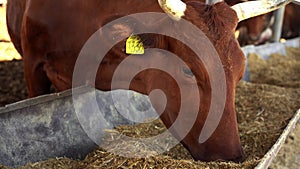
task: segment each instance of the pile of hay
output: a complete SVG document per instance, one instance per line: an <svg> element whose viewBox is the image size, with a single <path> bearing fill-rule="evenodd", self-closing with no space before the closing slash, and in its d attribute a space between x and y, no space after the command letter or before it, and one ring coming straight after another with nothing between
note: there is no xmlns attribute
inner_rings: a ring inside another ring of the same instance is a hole
<svg viewBox="0 0 300 169"><path fill-rule="evenodd" d="M242 144L246 154L247 158L243 163L223 162L206 162L194 161L186 149L180 144L179 144L163 154L158 154L151 148L137 142L131 144L135 146L128 146L122 140L118 133L119 132L128 136L141 138L154 136L166 130L160 120L156 120L134 126L119 126L113 131L108 131L108 141L112 141L106 145L116 149L120 148L124 152L129 151L137 147L141 154L151 154L155 155L147 158L128 158L116 155L99 148L87 155L85 159L80 161L64 158L58 158L36 163L30 163L20 168L24 169L35 168L219 168L223 169L248 168L253 168L258 164L260 160L276 141L281 133L300 105L300 69L300 49L290 48L287 56L272 55L270 60L264 61L254 54L249 55L249 60L251 79L252 83L240 82L237 88L236 105L238 116L239 128Z"/></svg>

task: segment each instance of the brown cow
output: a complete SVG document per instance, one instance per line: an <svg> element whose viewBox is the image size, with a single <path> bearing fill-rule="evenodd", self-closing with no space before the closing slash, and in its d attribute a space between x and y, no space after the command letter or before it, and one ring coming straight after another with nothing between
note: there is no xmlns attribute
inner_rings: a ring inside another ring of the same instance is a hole
<svg viewBox="0 0 300 169"><path fill-rule="evenodd" d="M148 25L144 23L136 23L145 29L153 26L157 29L164 29L164 23L176 23L181 19L187 20L203 31L215 48L223 65L226 78L225 83L227 87L223 90L226 94L224 111L218 126L209 139L203 143L199 143L199 137L209 111L212 95L210 79L202 61L188 48L177 40L161 35L144 34L140 35L145 48L158 48L172 52L182 59L191 70L192 74L186 67L178 66L172 62L168 62L169 58L159 51L150 56L146 53L133 59L132 67L137 67L141 64L164 64L175 72L174 76L179 77L180 84L175 83L173 78L158 70L147 70L136 75L130 84L130 89L148 95L154 88L163 90L167 98L166 108L160 117L168 128L175 122L181 104L181 100L178 85L183 86L187 91L185 101L192 107L198 103L196 96L200 96L199 111L195 123L181 142L190 152L195 159L207 161L216 160L228 160L241 161L244 157L239 137L234 102L236 85L243 75L245 67L245 59L239 45L234 36L234 32L239 20L251 17L245 10L245 6L236 6L232 8L222 1L212 5L207 5L197 1L191 1L184 3L178 0L150 0L146 1L132 0L107 1L103 0L90 0L86 1L80 0L65 1L57 0L30 0L24 5L24 0L8 0L7 20L9 32L17 49L23 55L25 77L30 97L48 93L52 83L58 91L72 88L72 78L74 66L79 53L85 43L92 34L105 24L119 17L142 12L165 12L172 16L163 18L154 25ZM119 35L123 40L112 48L106 55L100 65L94 85L97 89L106 90L111 90L112 76L114 71L122 61L128 56L124 51L125 41L134 31L132 25L125 23L112 26L107 38ZM92 62L87 62L86 66L82 68L82 72L89 74ZM212 73L218 76L221 72L217 68ZM194 83L198 86L198 92L191 87ZM89 79L82 79L82 83L76 85L84 85ZM177 137L178 131L173 129L172 133ZM154 107L159 103L152 99ZM184 113L189 116L188 107ZM205 50L205 45L198 48ZM207 55L208 60L214 56ZM264 12L260 10L256 15ZM184 31L182 36L187 35ZM186 37L193 39L194 37Z"/></svg>
<svg viewBox="0 0 300 169"><path fill-rule="evenodd" d="M239 23L237 28L240 32L238 39L239 42L241 46L251 44L255 44L255 45L259 44L264 43L267 41L271 41L273 31L272 33L271 29L274 25L273 16L273 12L268 13L251 18L250 18ZM288 39L298 37L300 34L300 5L298 5L294 3L289 3L291 4L286 5L284 15L281 37L284 38ZM241 1L242 0L224 0L231 6L236 4L239 3L245 2L245 0Z"/></svg>
<svg viewBox="0 0 300 169"><path fill-rule="evenodd" d="M271 15L271 13L267 14L265 14L250 18L243 21L238 24L237 29L238 30L240 31L238 38L238 40L241 46L243 46L249 44L256 44L260 39L262 32L268 28L266 27L270 26L269 23L269 22ZM236 5L234 4L242 3L247 1L249 0L225 0L225 2L231 6Z"/></svg>
<svg viewBox="0 0 300 169"><path fill-rule="evenodd" d="M24 10L25 10L26 0L12 0L14 1L9 1L9 5L7 5L6 15L8 32L15 47L22 57L21 40L21 28Z"/></svg>
<svg viewBox="0 0 300 169"><path fill-rule="evenodd" d="M300 36L300 6L299 4L291 3L287 5L286 6L284 16L282 31L282 34L281 34L283 38L294 38Z"/></svg>

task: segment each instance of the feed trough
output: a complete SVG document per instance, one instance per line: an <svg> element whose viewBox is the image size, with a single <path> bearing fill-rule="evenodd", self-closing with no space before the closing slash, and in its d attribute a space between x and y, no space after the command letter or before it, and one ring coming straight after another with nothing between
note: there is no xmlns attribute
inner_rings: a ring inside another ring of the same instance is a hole
<svg viewBox="0 0 300 169"><path fill-rule="evenodd" d="M157 118L157 116L149 101L148 97L134 92L118 90L111 92L105 92L99 91L87 86L72 90L43 96L8 105L0 109L1 130L0 133L0 164L12 167L16 167L24 165L30 162L36 162L57 157L67 157L75 159L81 159L85 158L87 154L94 150L97 146L94 141L86 131L82 125L82 121L78 120L80 116L76 110L86 110L81 108L91 102L96 100L98 104L102 114L105 119L95 119L96 123L100 120L105 120L102 126L92 126L97 123L87 124L91 127L106 129L110 130L117 126L124 125L133 125L148 119ZM255 168L268 168L271 162L277 154L279 150L296 124L300 117L300 110L296 112L292 112L293 115L275 143L259 161ZM276 43L260 46L248 46L243 49L246 54L254 52L266 59L273 53L277 53L286 54L285 47L300 47L299 38L283 43ZM246 81L250 79L251 75L248 70L245 76ZM78 97L74 99L74 92ZM101 136L101 131L99 130L98 136ZM127 97L125 103L123 97ZM92 115L90 115L92 122L93 120ZM146 112L141 114L140 112Z"/></svg>
<svg viewBox="0 0 300 169"><path fill-rule="evenodd" d="M88 153L95 149L96 145L93 140L89 137L83 129L78 119L78 115L74 107L83 111L87 108L84 106L93 101L95 95L99 106L99 108L104 118L99 120L106 120L101 124L106 124L101 129L111 129L119 125L132 125L136 121L142 121L156 116L155 112L146 96L129 91L121 91L105 92L94 90L89 86L77 88L73 90L81 100L76 100L81 105L73 105L72 90L59 93L42 96L35 98L26 100L0 108L1 131L0 132L0 164L15 167L31 162L41 161L50 158L63 156L82 159ZM137 109L147 111L147 114L142 115L137 113ZM129 103L122 100L122 96L129 98ZM123 109L122 114L118 113L118 109ZM119 97L113 99L111 93ZM93 115L86 114L92 117Z"/></svg>

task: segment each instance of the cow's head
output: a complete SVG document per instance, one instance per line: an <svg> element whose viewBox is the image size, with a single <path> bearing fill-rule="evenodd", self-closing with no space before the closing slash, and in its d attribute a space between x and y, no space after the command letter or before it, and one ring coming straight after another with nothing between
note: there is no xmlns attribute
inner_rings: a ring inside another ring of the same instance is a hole
<svg viewBox="0 0 300 169"><path fill-rule="evenodd" d="M197 47L201 50L206 51L208 47L204 44L211 43L215 49L217 53L203 52L201 57L207 58L208 63L212 63L213 55L218 55L225 78L220 84L225 84L224 91L217 91L217 92L226 94L219 97L212 94L214 89L211 83L213 77L215 82L222 73L217 65L207 65L189 48L183 43L173 38L161 35L143 34L139 35L146 48L158 48L168 51L177 55L183 62L173 58L167 53L157 50L150 52L146 51L144 55L138 56L133 56L130 63L119 69L122 73L117 79L117 85L112 88L128 88L122 83L131 79L129 88L136 91L150 95L151 102L159 113L164 124L169 128L175 123L179 115L178 113L184 104L183 113L187 118L177 123L180 128L172 128L171 133L176 137L182 139L182 143L190 152L193 157L198 160L208 161L217 160L226 160L241 161L245 157L242 149L238 132L238 128L235 109L235 89L239 81L243 76L245 68L245 58L241 49L234 35L238 22L252 16L252 13L248 13L244 5L235 6L231 7L223 2L210 5L195 1L184 3L179 0L159 0L160 7L171 17L162 18L155 27L164 30L164 23L178 22L182 19L187 20L203 32L208 39L208 41ZM209 128L211 126L207 119L211 106L213 98L217 100L214 104L219 104L222 108L222 101L225 101L221 114L220 120L216 128L211 128L212 132L208 139L203 142L200 141L201 133L207 122ZM120 49L124 47L124 43L119 43L117 47L112 49L114 59L108 59L106 64L111 65L115 68L119 66L120 61L116 61L116 65L110 61L117 60L115 56L121 56L120 60L127 58ZM195 44L204 39L201 37L193 37L185 31L190 31L185 28L180 35L192 41L196 39ZM132 32L131 26L125 25L113 25L112 30L117 30L121 27L122 32ZM194 122L183 139L179 130L184 129L188 122ZM112 77L112 72L107 71L103 69L102 77ZM151 68L143 71L129 78L135 70L142 70L142 67ZM196 116L189 114L196 109L194 105L198 105ZM161 68L166 68L172 75L158 69ZM254 14L257 15L267 11L261 9ZM215 68L209 73L206 68L208 66ZM159 89L164 92L164 97L160 97L162 93L154 89ZM144 23L140 25L146 30L148 25ZM176 24L174 24L174 30L176 30ZM188 119L193 116L195 119Z"/></svg>
<svg viewBox="0 0 300 169"><path fill-rule="evenodd" d="M211 5L206 5L196 1L184 3L178 0L159 0L161 6L163 10L176 20L185 19L192 23L204 32L214 46L222 62L226 78L226 102L219 125L209 139L203 143L199 143L199 136L206 120L211 102L213 89L210 83L210 77L204 67L202 62L187 48L176 41L169 42L169 49L183 59L193 72L193 77L183 69L180 69L187 88L188 88L189 78L196 78L199 94L192 90L188 90L189 96L188 100L191 104L195 104L193 99L194 95L200 95L200 103L198 115L195 124L182 142L191 153L194 158L206 161L222 159L223 160L229 160L238 161L244 159L244 154L240 142L236 117L235 106L235 89L237 84L244 74L245 66L245 59L240 47L235 38L234 33L238 22L251 17L260 15L279 7L278 3L264 1L254 2L247 2L230 7L226 3L221 2ZM162 116L162 119L168 127L176 120L176 112L168 112L166 116ZM204 45L198 47L206 50ZM213 71L214 74L219 74L219 71ZM171 95L175 91L169 91ZM206 57L213 58L213 56L204 56ZM199 41L203 40L199 36ZM183 36L186 34L183 31ZM187 110L186 114L190 113Z"/></svg>
<svg viewBox="0 0 300 169"><path fill-rule="evenodd" d="M263 43L264 43L269 40L271 40L272 35L272 31L271 29L272 25L274 22L273 12L272 12L270 13L269 13L250 18L239 23L237 29L239 32L238 40L241 46L242 45L254 44L257 45Z"/></svg>
<svg viewBox="0 0 300 169"><path fill-rule="evenodd" d="M234 104L235 96L235 89L238 82L243 77L245 66L245 58L234 35L235 30L238 23L238 18L234 10L224 2L217 3L212 5L208 5L195 1L182 4L182 12L178 6L173 10L171 1L160 1L161 5L165 12L168 12L174 20L184 19L190 22L201 30L209 39L207 43L212 43L222 64L225 75L224 82L219 83L225 83L225 95L220 94L224 91L218 91L220 98L212 95L213 90L220 90L214 88L211 83L214 79L223 73L217 70L218 65L213 65L216 69L211 72L215 77L211 76L206 68L207 65L188 48L179 42L170 39L168 49L177 54L188 65L193 74L178 65L178 70L182 75L182 84L186 90L188 97L183 100L189 102L191 108L198 101L196 96L200 96L199 112L194 124L187 135L182 141L183 145L187 148L195 159L204 161L221 160L229 160L238 161L242 160L244 156L239 137L235 108ZM199 139L205 125L211 106L213 97L220 101L217 103L212 103L222 105L221 100L224 99L225 105L220 114L222 116L216 128L207 141L201 143ZM176 111L172 112L166 109L167 113L161 117L166 126L171 126L175 121L177 116ZM213 64L214 54L209 52L204 56L200 56L212 59L208 62ZM192 78L196 79L198 90L193 89L191 83L193 83ZM173 97L176 105L180 105L180 96ZM197 47L205 51L210 46L204 44ZM189 117L189 108L184 113ZM205 40L201 37L198 37L199 41ZM169 89L176 88L175 84L173 87L169 87ZM189 39L196 39L193 37L186 37ZM183 36L188 36L183 31ZM171 94L175 91L167 91ZM181 2L177 2L176 6ZM168 107L176 107L172 105ZM186 28L184 31L189 31Z"/></svg>
<svg viewBox="0 0 300 169"><path fill-rule="evenodd" d="M240 36L246 36L247 41L244 43L249 44L254 44L258 42L262 33L267 27L269 22L269 18L268 14L264 14L264 15L257 16L253 18L248 19L244 21L243 21L239 24L239 28L241 27L245 27L247 31L246 30L246 34L240 34Z"/></svg>

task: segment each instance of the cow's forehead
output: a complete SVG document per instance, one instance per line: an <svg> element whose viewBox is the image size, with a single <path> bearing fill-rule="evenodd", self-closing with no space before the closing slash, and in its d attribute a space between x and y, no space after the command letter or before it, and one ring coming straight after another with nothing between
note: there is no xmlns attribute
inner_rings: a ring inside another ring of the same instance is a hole
<svg viewBox="0 0 300 169"><path fill-rule="evenodd" d="M218 30L229 30L233 32L234 32L238 22L238 18L236 12L228 5L224 2L219 2L215 4L211 5L208 5L198 1L187 2L187 10L186 10L184 18L192 22L198 26L202 27L206 27L208 29L207 31L220 29ZM222 32L223 35L226 35L226 33ZM202 31L206 31L205 29Z"/></svg>

